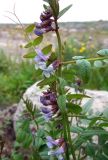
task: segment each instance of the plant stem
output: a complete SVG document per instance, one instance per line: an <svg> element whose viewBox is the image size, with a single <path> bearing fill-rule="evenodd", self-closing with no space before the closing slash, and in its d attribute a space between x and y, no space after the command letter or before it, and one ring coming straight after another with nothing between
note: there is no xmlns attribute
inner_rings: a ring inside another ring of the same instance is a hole
<svg viewBox="0 0 108 160"><path fill-rule="evenodd" d="M58 57L57 55L58 59L58 60L62 61L62 47L60 35L58 29L58 24L56 19L55 18L56 32L55 30L56 34L58 43ZM67 134L66 120L65 115L66 114L62 113L63 124L64 132L64 138L66 142L68 141ZM62 70L61 65L58 69L57 75L58 77L62 77L62 73L61 70ZM60 88L58 82L57 85L57 90L60 96L61 93L62 95L61 91L62 92ZM69 153L67 148L66 153L66 160L69 160Z"/></svg>
<svg viewBox="0 0 108 160"><path fill-rule="evenodd" d="M101 60L108 59L108 58L102 57L96 57L92 58L87 58L86 60L90 61ZM60 63L63 65L71 64L75 64L77 62L74 60L70 61L68 61Z"/></svg>
<svg viewBox="0 0 108 160"><path fill-rule="evenodd" d="M59 51L58 54L58 58L61 62L62 58L62 45L60 35L58 29L58 24L56 19L55 18L56 31L55 30L58 42L58 47Z"/></svg>
<svg viewBox="0 0 108 160"><path fill-rule="evenodd" d="M73 160L76 160L75 154L73 149L71 137L70 132L70 128L68 127L70 127L68 123L68 118L65 111L63 112L65 113L62 112L63 123L64 127L64 137L67 142L70 142L68 143L72 145L70 145L71 147L71 152L73 156ZM55 30L58 42L58 51L59 49L58 54L58 58L60 61L61 63L62 61L62 45L60 35L58 29L58 24L56 19L55 18L56 32ZM58 77L62 77L62 66L60 66L58 70ZM66 159L69 160L70 159L69 156L69 150L67 146L66 157ZM58 88L58 93L63 95L63 92L62 94L63 91L62 92L59 86L58 86L57 90Z"/></svg>
<svg viewBox="0 0 108 160"><path fill-rule="evenodd" d="M64 137L66 141L67 142L68 142L67 129L66 117L65 113L61 114L63 115L63 119L64 131ZM67 160L69 160L69 151L67 146L66 156Z"/></svg>
<svg viewBox="0 0 108 160"><path fill-rule="evenodd" d="M68 118L66 115L67 126L68 138L68 139L70 143L71 148L70 146L71 150L71 151L73 158L73 160L76 160L76 158L74 150L74 146L72 144L72 140L71 136L69 123Z"/></svg>

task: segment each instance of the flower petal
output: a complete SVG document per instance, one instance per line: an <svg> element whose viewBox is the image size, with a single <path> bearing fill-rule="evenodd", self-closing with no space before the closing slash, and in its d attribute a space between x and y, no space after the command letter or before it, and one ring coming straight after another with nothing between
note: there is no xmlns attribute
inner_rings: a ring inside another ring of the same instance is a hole
<svg viewBox="0 0 108 160"><path fill-rule="evenodd" d="M36 71L37 69L41 69L42 70L46 68L46 63L44 62L38 62L40 63L36 63L35 66Z"/></svg>
<svg viewBox="0 0 108 160"><path fill-rule="evenodd" d="M37 36L39 36L43 35L44 31L41 29L36 28L34 32Z"/></svg>

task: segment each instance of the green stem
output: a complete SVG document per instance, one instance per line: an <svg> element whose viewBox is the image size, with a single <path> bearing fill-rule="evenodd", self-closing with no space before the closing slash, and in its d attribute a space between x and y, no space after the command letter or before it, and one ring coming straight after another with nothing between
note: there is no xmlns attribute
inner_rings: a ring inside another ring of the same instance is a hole
<svg viewBox="0 0 108 160"><path fill-rule="evenodd" d="M63 119L64 131L64 137L67 143L69 140L68 139L67 132L67 128L66 117L64 113L61 115L63 115ZM67 160L69 160L69 150L67 146L66 156Z"/></svg>
<svg viewBox="0 0 108 160"><path fill-rule="evenodd" d="M58 29L58 24L56 19L55 21L56 29L55 33L56 31L56 34L58 42L58 50L59 48L58 54L58 58L61 62L62 58L62 45L60 35Z"/></svg>
<svg viewBox="0 0 108 160"><path fill-rule="evenodd" d="M108 58L102 57L96 57L92 58L87 58L86 60L90 61L101 60L108 59ZM63 65L71 64L75 64L77 62L74 60L70 61L68 61L60 63Z"/></svg>
<svg viewBox="0 0 108 160"><path fill-rule="evenodd" d="M72 144L71 141L72 142L70 133L70 129L68 123L68 118L64 110L64 113L62 112L63 123L64 127L64 137L67 142L69 142L70 145L71 143L70 147L71 145L71 151L73 156L73 160L76 160L75 154L73 148ZM56 34L58 42L58 49L59 49L58 54L58 58L62 63L62 45L60 35L58 29L58 25L57 20L55 20L56 30ZM62 66L60 66L58 70L58 77L62 77ZM66 156L66 160L67 160L71 159L69 157L69 150L67 146ZM57 89L59 94L63 94L59 86L58 87Z"/></svg>
<svg viewBox="0 0 108 160"><path fill-rule="evenodd" d="M93 120L93 118L88 118L87 116L83 115L68 115L68 117L80 117L82 119ZM106 121L107 123L107 120L103 117L99 116L94 118L98 118L100 120Z"/></svg>
<svg viewBox="0 0 108 160"><path fill-rule="evenodd" d="M62 45L60 35L58 29L58 24L56 19L55 18L56 32L55 30L56 34L58 43L58 58L61 62L62 60ZM64 138L67 142L68 141L67 136L67 132L66 121L64 113L62 113L63 122L64 132ZM61 69L62 70L61 66L60 66L57 73L57 76L59 77L63 76L62 75ZM57 90L60 96L61 93L62 95L61 91L62 92L59 86L59 84L57 84ZM69 153L67 148L66 155L66 160L69 160Z"/></svg>
<svg viewBox="0 0 108 160"><path fill-rule="evenodd" d="M70 146L71 150L71 151L73 158L73 160L76 160L76 158L74 150L74 146L72 145L72 141L70 129L68 118L66 115L67 126L68 138L71 148Z"/></svg>

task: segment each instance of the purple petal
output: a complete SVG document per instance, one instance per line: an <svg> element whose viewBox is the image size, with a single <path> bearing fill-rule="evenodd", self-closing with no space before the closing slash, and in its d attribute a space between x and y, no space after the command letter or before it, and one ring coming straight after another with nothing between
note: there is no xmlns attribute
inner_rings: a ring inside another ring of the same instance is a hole
<svg viewBox="0 0 108 160"><path fill-rule="evenodd" d="M41 61L41 58L38 56L37 55L34 59L37 64L39 61Z"/></svg>
<svg viewBox="0 0 108 160"><path fill-rule="evenodd" d="M55 93L51 93L50 96L50 100L51 102L55 102L56 103L57 102L56 95Z"/></svg>
<svg viewBox="0 0 108 160"><path fill-rule="evenodd" d="M45 70L44 68L43 73L44 76L49 78L51 74L54 74L54 70L52 65L48 66Z"/></svg>
<svg viewBox="0 0 108 160"><path fill-rule="evenodd" d="M46 137L46 138L48 142L52 144L54 146L58 145L57 144L55 140L53 140L53 138L49 136Z"/></svg>
<svg viewBox="0 0 108 160"><path fill-rule="evenodd" d="M38 48L35 49L37 53L37 55L41 60L46 61L48 60L49 56L44 55L40 49Z"/></svg>
<svg viewBox="0 0 108 160"><path fill-rule="evenodd" d="M42 69L46 68L46 63L44 62L40 62L35 64L35 69L39 69L44 70Z"/></svg>
<svg viewBox="0 0 108 160"><path fill-rule="evenodd" d="M52 119L52 116L53 114L54 113L50 112L46 114L43 114L44 117L47 122L51 119Z"/></svg>
<svg viewBox="0 0 108 160"><path fill-rule="evenodd" d="M45 107L42 107L41 110L44 114L48 114L50 111L51 110Z"/></svg>
<svg viewBox="0 0 108 160"><path fill-rule="evenodd" d="M56 156L60 155L64 153L64 149L61 147L55 150L51 151L48 152L49 155L56 155ZM50 143L50 145L51 145L51 144Z"/></svg>
<svg viewBox="0 0 108 160"><path fill-rule="evenodd" d="M55 153L57 155L65 153L64 152L64 148L62 146L56 150Z"/></svg>
<svg viewBox="0 0 108 160"><path fill-rule="evenodd" d="M61 155L59 155L57 156L58 160L64 160L64 157Z"/></svg>
<svg viewBox="0 0 108 160"><path fill-rule="evenodd" d="M42 96L40 98L40 102L44 105L46 106L51 105L50 98L49 100L45 98L47 97Z"/></svg>
<svg viewBox="0 0 108 160"><path fill-rule="evenodd" d="M36 28L34 31L34 33L38 36L39 36L43 35L44 31L41 29Z"/></svg>

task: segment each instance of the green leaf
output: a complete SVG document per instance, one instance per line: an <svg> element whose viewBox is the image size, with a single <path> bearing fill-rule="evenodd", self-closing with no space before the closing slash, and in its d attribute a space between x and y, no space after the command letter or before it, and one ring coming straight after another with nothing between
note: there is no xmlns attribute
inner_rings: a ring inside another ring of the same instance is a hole
<svg viewBox="0 0 108 160"><path fill-rule="evenodd" d="M89 124L89 127L91 127L95 126L97 121L101 119L99 117L95 117L93 118L92 119Z"/></svg>
<svg viewBox="0 0 108 160"><path fill-rule="evenodd" d="M107 120L108 118L108 108L106 108L105 110L104 108L103 115Z"/></svg>
<svg viewBox="0 0 108 160"><path fill-rule="evenodd" d="M58 18L59 18L65 14L72 6L73 5L70 5L68 6L59 12Z"/></svg>
<svg viewBox="0 0 108 160"><path fill-rule="evenodd" d="M108 135L108 132L104 130L100 129L88 129L90 130L85 130L83 134L82 135L86 137L87 136L101 135Z"/></svg>
<svg viewBox="0 0 108 160"><path fill-rule="evenodd" d="M32 142L32 135L30 134L26 134L26 135L23 142L23 146L24 148L28 148Z"/></svg>
<svg viewBox="0 0 108 160"><path fill-rule="evenodd" d="M108 156L108 143L106 143L103 147L103 152L106 153L104 154Z"/></svg>
<svg viewBox="0 0 108 160"><path fill-rule="evenodd" d="M27 26L25 30L26 33L30 33L34 30L35 26L35 24L31 24Z"/></svg>
<svg viewBox="0 0 108 160"><path fill-rule="evenodd" d="M69 113L70 111L73 115L73 112L75 114L79 114L82 110L82 108L78 105L71 103L67 103L66 105Z"/></svg>
<svg viewBox="0 0 108 160"><path fill-rule="evenodd" d="M108 64L108 59L104 59L103 62L107 64Z"/></svg>
<svg viewBox="0 0 108 160"><path fill-rule="evenodd" d="M53 12L53 15L56 19L58 17L59 13L59 4L58 0L49 0L48 2Z"/></svg>
<svg viewBox="0 0 108 160"><path fill-rule="evenodd" d="M108 141L108 135L103 135L105 136L102 135L100 136L98 136L98 144L102 146Z"/></svg>
<svg viewBox="0 0 108 160"><path fill-rule="evenodd" d="M50 56L48 61L50 65L53 61L57 60L57 56L55 52L52 52Z"/></svg>
<svg viewBox="0 0 108 160"><path fill-rule="evenodd" d="M15 160L23 160L23 156L20 154L13 153L12 155L12 159Z"/></svg>
<svg viewBox="0 0 108 160"><path fill-rule="evenodd" d="M73 143L75 147L75 149L76 149L81 146L82 143L84 143L90 139L92 139L90 138L94 136L95 135L99 135L97 136L104 135L102 136L108 135L108 132L104 130L100 129L86 129L88 130L84 130L81 134L80 132L80 136L78 138L74 139Z"/></svg>
<svg viewBox="0 0 108 160"><path fill-rule="evenodd" d="M75 56L73 57L72 58L72 59L77 60L84 59L86 57L84 56Z"/></svg>
<svg viewBox="0 0 108 160"><path fill-rule="evenodd" d="M83 132L83 129L80 127L73 126L69 129L71 129L71 132L75 133L79 133Z"/></svg>
<svg viewBox="0 0 108 160"><path fill-rule="evenodd" d="M108 160L108 156L107 158L105 154L102 154L102 153L99 149L99 153L98 151L95 157L95 160Z"/></svg>
<svg viewBox="0 0 108 160"><path fill-rule="evenodd" d="M108 127L108 123L102 123L98 125L100 126L98 127Z"/></svg>
<svg viewBox="0 0 108 160"><path fill-rule="evenodd" d="M36 52L30 52L26 54L22 57L27 58L34 58L36 56Z"/></svg>
<svg viewBox="0 0 108 160"><path fill-rule="evenodd" d="M43 137L44 136L44 132L46 132L42 129L38 129L37 132L37 137Z"/></svg>
<svg viewBox="0 0 108 160"><path fill-rule="evenodd" d="M50 78L46 78L38 83L37 86L40 86L41 88L45 86L45 85L49 85L53 83L55 80L56 82L56 77L54 76L50 76Z"/></svg>
<svg viewBox="0 0 108 160"><path fill-rule="evenodd" d="M76 63L78 67L78 71L79 75L83 80L86 84L89 80L91 73L91 66L90 62L84 59L80 60L77 60Z"/></svg>
<svg viewBox="0 0 108 160"><path fill-rule="evenodd" d="M58 80L59 78L59 83L60 89L63 93L64 92L64 88L67 84L65 80L63 78L59 77Z"/></svg>
<svg viewBox="0 0 108 160"><path fill-rule="evenodd" d="M61 112L65 112L66 108L66 95L60 95L57 100L58 105L61 111Z"/></svg>
<svg viewBox="0 0 108 160"><path fill-rule="evenodd" d="M78 99L87 98L91 98L89 96L82 94L67 94L67 96L66 96L68 101L71 101L73 99Z"/></svg>
<svg viewBox="0 0 108 160"><path fill-rule="evenodd" d="M75 73L73 69L71 68L69 68L69 69L65 67L65 69L64 67L62 73L63 77L66 81L71 83L71 82L74 77L74 73Z"/></svg>
<svg viewBox="0 0 108 160"><path fill-rule="evenodd" d="M49 44L49 45L43 48L42 51L44 54L49 54L51 52L52 48L52 44Z"/></svg>
<svg viewBox="0 0 108 160"><path fill-rule="evenodd" d="M101 68L103 66L102 61L98 60L94 62L94 66L98 68Z"/></svg>
<svg viewBox="0 0 108 160"><path fill-rule="evenodd" d="M48 160L49 159L48 152L49 151L42 151L44 152L40 152L40 156L41 156L43 160Z"/></svg>
<svg viewBox="0 0 108 160"><path fill-rule="evenodd" d="M95 145L88 143L86 147L87 155L92 156L96 155L95 154Z"/></svg>
<svg viewBox="0 0 108 160"><path fill-rule="evenodd" d="M24 141L26 134L24 131L19 130L17 133L16 138L16 140L20 143L22 143Z"/></svg>
<svg viewBox="0 0 108 160"><path fill-rule="evenodd" d="M26 48L30 48L33 44L34 43L30 42L28 43L23 47Z"/></svg>
<svg viewBox="0 0 108 160"><path fill-rule="evenodd" d="M80 136L80 138L76 139L73 140L74 147L74 151L75 150L81 147L81 143L82 144L88 140L88 139L89 138Z"/></svg>
<svg viewBox="0 0 108 160"><path fill-rule="evenodd" d="M30 120L28 119L21 121L20 127L23 131L27 132L29 128L30 122Z"/></svg>
<svg viewBox="0 0 108 160"><path fill-rule="evenodd" d="M89 112L92 106L94 99L92 98L86 102L82 107L82 114L85 114Z"/></svg>
<svg viewBox="0 0 108 160"><path fill-rule="evenodd" d="M43 145L45 144L44 140L42 138L36 137L35 142L35 147L38 149Z"/></svg>
<svg viewBox="0 0 108 160"><path fill-rule="evenodd" d="M33 40L33 46L39 45L42 41L43 40L43 36L41 36L37 37L37 38Z"/></svg>
<svg viewBox="0 0 108 160"><path fill-rule="evenodd" d="M99 50L97 53L98 55L103 56L108 56L108 49L102 49L103 50Z"/></svg>

